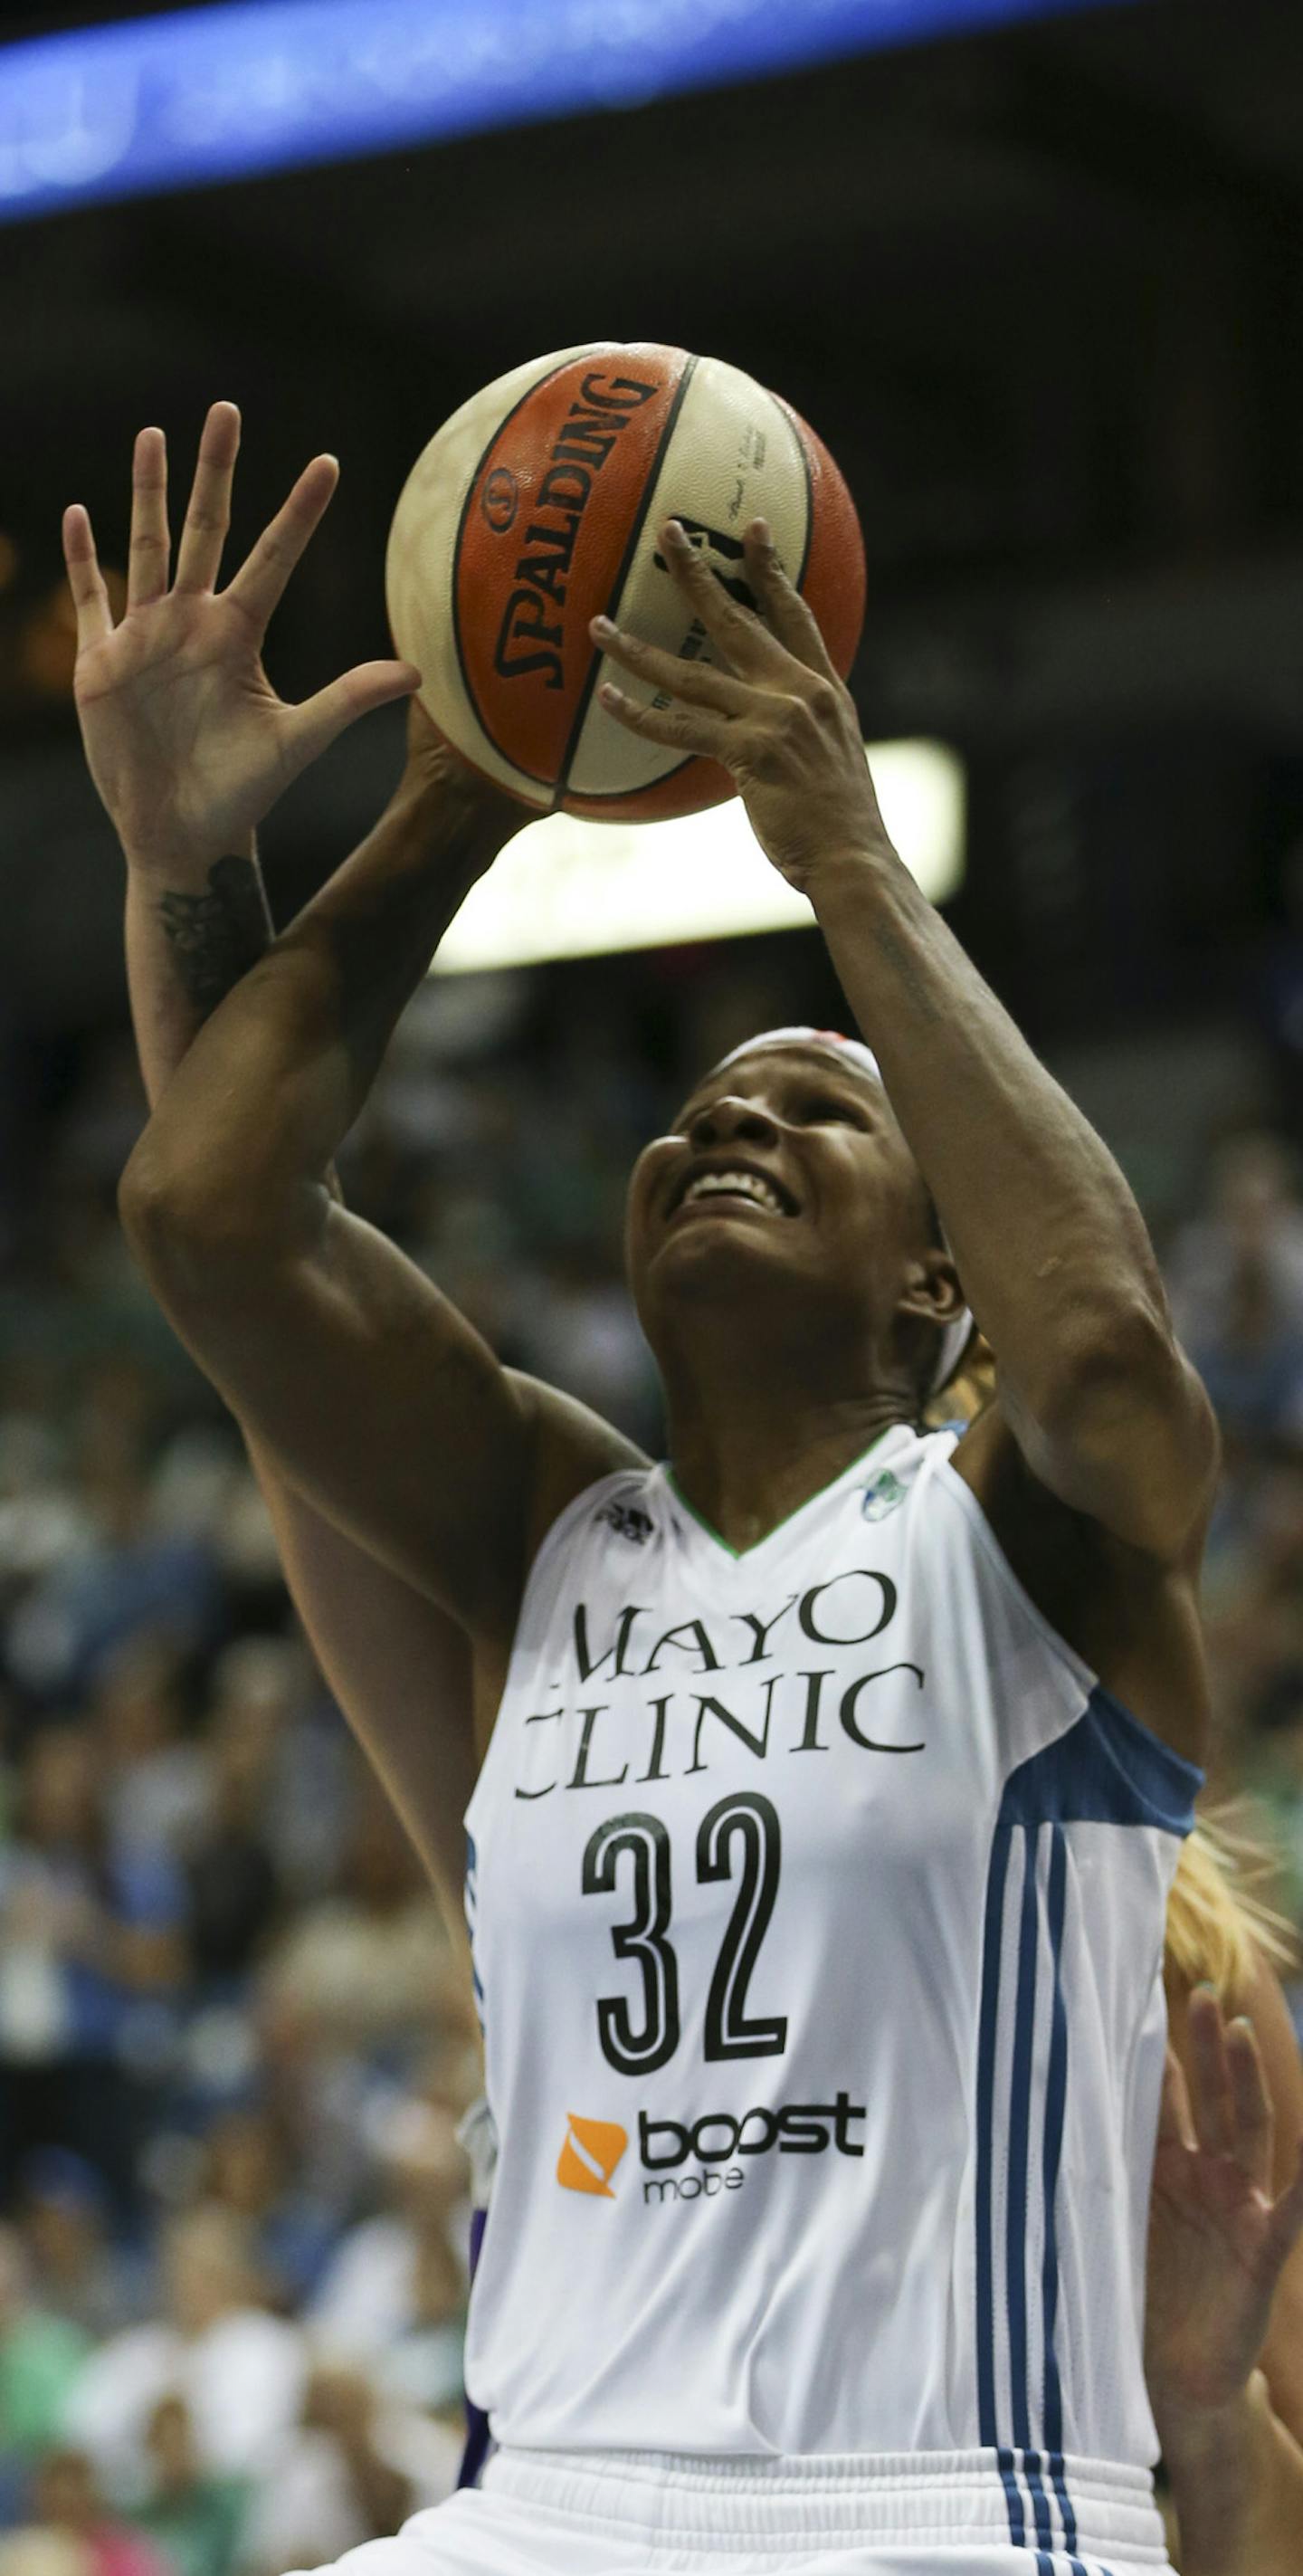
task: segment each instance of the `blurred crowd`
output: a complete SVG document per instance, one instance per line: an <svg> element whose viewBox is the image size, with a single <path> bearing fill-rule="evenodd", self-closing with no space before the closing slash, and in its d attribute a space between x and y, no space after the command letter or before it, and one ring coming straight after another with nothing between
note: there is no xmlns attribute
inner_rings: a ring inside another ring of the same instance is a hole
<svg viewBox="0 0 1303 2576"><path fill-rule="evenodd" d="M116 1034L25 1059L26 1109L0 1223L0 2576L268 2576L325 2561L451 2491L459 2463L470 2178L458 2129L478 2090L475 2019L458 1950L322 1683L281 1588L270 1527L234 1428L162 1323L128 1261L115 1218L115 1180L144 1115L129 1044ZM393 1232L512 1360L572 1389L655 1451L660 1437L655 1375L622 1290L621 1221L627 1168L686 1080L745 1032L784 1016L779 941L696 984L686 960L665 1009L645 973L638 1007L561 1008L543 1032L528 1022L520 978L431 985L412 1008L344 1166L349 1199ZM1210 1152L1202 1196L1162 1245L1178 1327L1217 1400L1227 1457L1205 1588L1218 1717L1212 1791L1234 1795L1270 1853L1266 1893L1303 1933L1303 1188L1283 1135L1238 1131Z"/></svg>

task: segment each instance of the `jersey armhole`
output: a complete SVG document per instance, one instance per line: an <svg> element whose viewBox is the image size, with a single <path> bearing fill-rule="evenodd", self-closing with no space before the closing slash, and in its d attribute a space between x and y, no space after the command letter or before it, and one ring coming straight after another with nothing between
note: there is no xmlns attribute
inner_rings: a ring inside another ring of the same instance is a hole
<svg viewBox="0 0 1303 2576"><path fill-rule="evenodd" d="M1106 1706L1123 1725L1122 1733L1134 1733L1137 1769L1142 1777L1151 1773L1156 1758L1165 1772L1169 1765L1172 1781L1189 1794L1191 1804L1205 1785L1206 1774L1162 1738L1112 1693L1033 1601L1011 1565L976 1495L954 1466L952 1453L938 1462L938 1486L961 1506L974 1537L1005 1591L1046 1646L1081 1690L1087 1705Z"/></svg>
<svg viewBox="0 0 1303 2576"><path fill-rule="evenodd" d="M570 1535L582 1515L596 1508L601 1499L613 1495L617 1489L632 1484L642 1487L653 1470L648 1468L621 1467L595 1479L564 1505L547 1527L536 1549L525 1580L512 1645L512 1654L527 1612L535 1586L548 1569L556 1553Z"/></svg>

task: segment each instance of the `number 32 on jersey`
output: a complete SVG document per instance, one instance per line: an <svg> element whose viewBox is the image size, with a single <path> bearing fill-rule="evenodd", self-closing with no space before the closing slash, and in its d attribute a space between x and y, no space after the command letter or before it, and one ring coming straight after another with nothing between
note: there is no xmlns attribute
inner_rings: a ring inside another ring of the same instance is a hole
<svg viewBox="0 0 1303 2576"><path fill-rule="evenodd" d="M582 1884L585 1895L619 1893L622 1863L627 1863L634 1911L630 1920L611 1928L615 1958L636 1963L642 1979L641 2018L636 2023L626 1996L605 1996L596 2002L600 2044L607 2062L619 2073L642 2076L667 2064L681 2037L679 1962L670 1938L673 1899L670 1837L661 1819L636 1811L610 1818L593 1832L583 1855ZM747 1994L777 1897L781 1864L781 1833L777 1808L762 1794L736 1793L721 1799L703 1818L696 1837L695 1863L697 1883L737 1881L737 1892L710 1983L705 2012L704 2055L708 2062L782 2054L787 2040L787 2017L747 2014Z"/></svg>

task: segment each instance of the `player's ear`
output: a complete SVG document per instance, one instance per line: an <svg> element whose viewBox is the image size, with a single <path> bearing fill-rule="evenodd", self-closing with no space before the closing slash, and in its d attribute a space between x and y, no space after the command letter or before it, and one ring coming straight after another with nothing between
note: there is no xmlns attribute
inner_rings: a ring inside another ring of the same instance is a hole
<svg viewBox="0 0 1303 2576"><path fill-rule="evenodd" d="M904 1282L896 1305L899 1313L944 1326L956 1321L964 1309L965 1299L952 1254L943 1246L930 1246L911 1255L906 1263Z"/></svg>

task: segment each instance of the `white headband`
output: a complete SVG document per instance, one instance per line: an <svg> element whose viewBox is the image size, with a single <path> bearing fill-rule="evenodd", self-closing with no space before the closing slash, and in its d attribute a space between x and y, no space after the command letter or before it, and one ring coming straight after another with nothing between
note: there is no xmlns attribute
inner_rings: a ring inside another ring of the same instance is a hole
<svg viewBox="0 0 1303 2576"><path fill-rule="evenodd" d="M819 1045L851 1059L885 1090L880 1069L872 1051L862 1041L834 1031L802 1026L793 1026L764 1032L729 1051L714 1070L719 1072L740 1059L758 1051L797 1046ZM934 1396L947 1386L961 1365L976 1327L971 1312L965 1307L958 1316L941 1330L936 1366L929 1391Z"/></svg>

